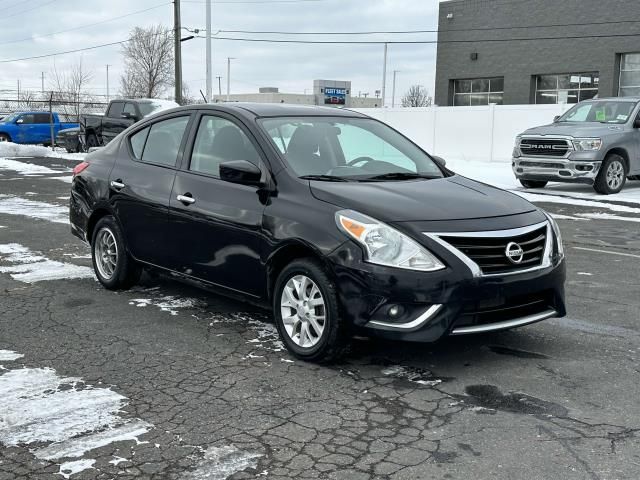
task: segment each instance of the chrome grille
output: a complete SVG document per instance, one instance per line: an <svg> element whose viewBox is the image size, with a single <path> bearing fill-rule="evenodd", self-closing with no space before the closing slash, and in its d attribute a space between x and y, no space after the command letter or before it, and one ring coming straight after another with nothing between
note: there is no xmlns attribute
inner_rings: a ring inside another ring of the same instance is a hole
<svg viewBox="0 0 640 480"><path fill-rule="evenodd" d="M520 150L524 156L536 156L559 157L565 156L570 149L570 145L566 140L558 139L547 139L525 138L520 141Z"/></svg>
<svg viewBox="0 0 640 480"><path fill-rule="evenodd" d="M544 226L520 235L507 237L498 237L484 236L478 237L441 235L440 238L462 253L477 264L483 274L495 274L515 272L519 270L523 270L542 265L547 239L547 227ZM522 260L518 263L514 263L507 255L508 246L513 243L517 244L522 250Z"/></svg>

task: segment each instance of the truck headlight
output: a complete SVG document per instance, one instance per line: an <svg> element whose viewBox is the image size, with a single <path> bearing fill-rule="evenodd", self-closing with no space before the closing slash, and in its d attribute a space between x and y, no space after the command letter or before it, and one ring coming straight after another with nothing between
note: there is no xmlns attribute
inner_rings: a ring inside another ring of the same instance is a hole
<svg viewBox="0 0 640 480"><path fill-rule="evenodd" d="M573 140L574 148L578 151L596 151L600 150L603 141L599 138L579 138Z"/></svg>
<svg viewBox="0 0 640 480"><path fill-rule="evenodd" d="M412 270L425 271L437 271L446 267L430 252L408 236L389 226L370 217L351 210L343 210L336 213L335 217L338 228L361 245L365 251L367 262L380 265Z"/></svg>
<svg viewBox="0 0 640 480"><path fill-rule="evenodd" d="M515 143L512 155L513 158L518 158L521 156L520 143L522 138L519 134L515 139Z"/></svg>

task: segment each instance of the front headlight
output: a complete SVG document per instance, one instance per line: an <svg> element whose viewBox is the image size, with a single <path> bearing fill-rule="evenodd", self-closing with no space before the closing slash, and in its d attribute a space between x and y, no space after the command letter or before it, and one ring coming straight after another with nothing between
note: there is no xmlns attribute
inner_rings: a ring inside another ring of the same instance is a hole
<svg viewBox="0 0 640 480"><path fill-rule="evenodd" d="M601 149L602 143L602 139L598 138L581 138L573 140L574 148L578 151L597 151Z"/></svg>
<svg viewBox="0 0 640 480"><path fill-rule="evenodd" d="M446 268L433 254L406 235L393 228L370 217L351 210L344 210L336 213L335 217L338 228L356 241L364 248L367 262L375 264L419 271L436 271Z"/></svg>
<svg viewBox="0 0 640 480"><path fill-rule="evenodd" d="M555 251L557 252L559 259L564 258L564 251L562 237L559 226L549 213L543 212L546 216L550 223L551 224L555 239Z"/></svg>

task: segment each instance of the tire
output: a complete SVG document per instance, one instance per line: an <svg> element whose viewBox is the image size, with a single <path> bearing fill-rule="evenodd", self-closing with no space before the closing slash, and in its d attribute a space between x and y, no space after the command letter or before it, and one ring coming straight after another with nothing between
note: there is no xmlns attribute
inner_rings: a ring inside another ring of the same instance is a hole
<svg viewBox="0 0 640 480"><path fill-rule="evenodd" d="M99 220L93 232L91 246L93 267L97 278L104 287L110 290L118 290L129 289L139 281L141 273L141 268L128 254L124 237L118 224L112 216L105 216Z"/></svg>
<svg viewBox="0 0 640 480"><path fill-rule="evenodd" d="M0 133L0 142L11 142L11 138L8 134L2 133Z"/></svg>
<svg viewBox="0 0 640 480"><path fill-rule="evenodd" d="M531 180L519 179L520 183L526 188L543 188L547 185L548 181L541 181Z"/></svg>
<svg viewBox="0 0 640 480"><path fill-rule="evenodd" d="M623 188L626 183L626 174L627 176L626 162L622 156L615 154L611 154L606 157L596 178L594 185L594 190L598 193L607 195L619 193Z"/></svg>
<svg viewBox="0 0 640 480"><path fill-rule="evenodd" d="M87 151L90 148L97 147L100 145L99 144L97 136L93 133L89 133L86 138Z"/></svg>
<svg viewBox="0 0 640 480"><path fill-rule="evenodd" d="M349 346L350 334L347 324L340 316L339 307L335 286L320 263L310 258L295 260L285 267L278 277L275 285L273 299L273 309L277 329L283 342L291 354L304 361L323 363L328 363L338 359L345 354ZM296 283L302 287L304 277L312 283L307 283L302 296L303 288L292 288ZM310 302L322 302L322 305L310 305L304 301L306 299ZM318 336L317 326L322 326L321 332ZM324 313L324 323L320 321ZM293 302L297 306L290 306Z"/></svg>

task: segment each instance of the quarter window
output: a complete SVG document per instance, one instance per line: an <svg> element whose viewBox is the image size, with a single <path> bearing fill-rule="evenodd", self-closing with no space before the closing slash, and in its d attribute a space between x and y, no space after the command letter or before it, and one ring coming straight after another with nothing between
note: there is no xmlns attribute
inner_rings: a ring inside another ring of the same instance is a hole
<svg viewBox="0 0 640 480"><path fill-rule="evenodd" d="M134 157L141 160L143 151L150 129L150 126L130 136L130 142Z"/></svg>
<svg viewBox="0 0 640 480"><path fill-rule="evenodd" d="M219 176L219 165L225 161L240 160L245 160L259 166L259 155L251 142L244 132L234 123L221 117L207 115L202 117L196 137L189 167L192 171Z"/></svg>
<svg viewBox="0 0 640 480"><path fill-rule="evenodd" d="M536 87L536 94L535 100L536 104L573 104L596 97L599 87L599 72L587 72L585 73L555 74L551 75L539 75L535 77Z"/></svg>
<svg viewBox="0 0 640 480"><path fill-rule="evenodd" d="M189 120L188 116L173 118L155 123L151 126L146 140L141 158L143 162L158 164L174 167L176 164L177 157L184 133Z"/></svg>
<svg viewBox="0 0 640 480"><path fill-rule="evenodd" d="M620 74L620 82L619 95L623 97L632 96L640 96L640 53L631 53L621 55Z"/></svg>
<svg viewBox="0 0 640 480"><path fill-rule="evenodd" d="M469 79L454 80L454 106L476 106L494 104L503 105L504 87L504 77L495 77L493 78Z"/></svg>

